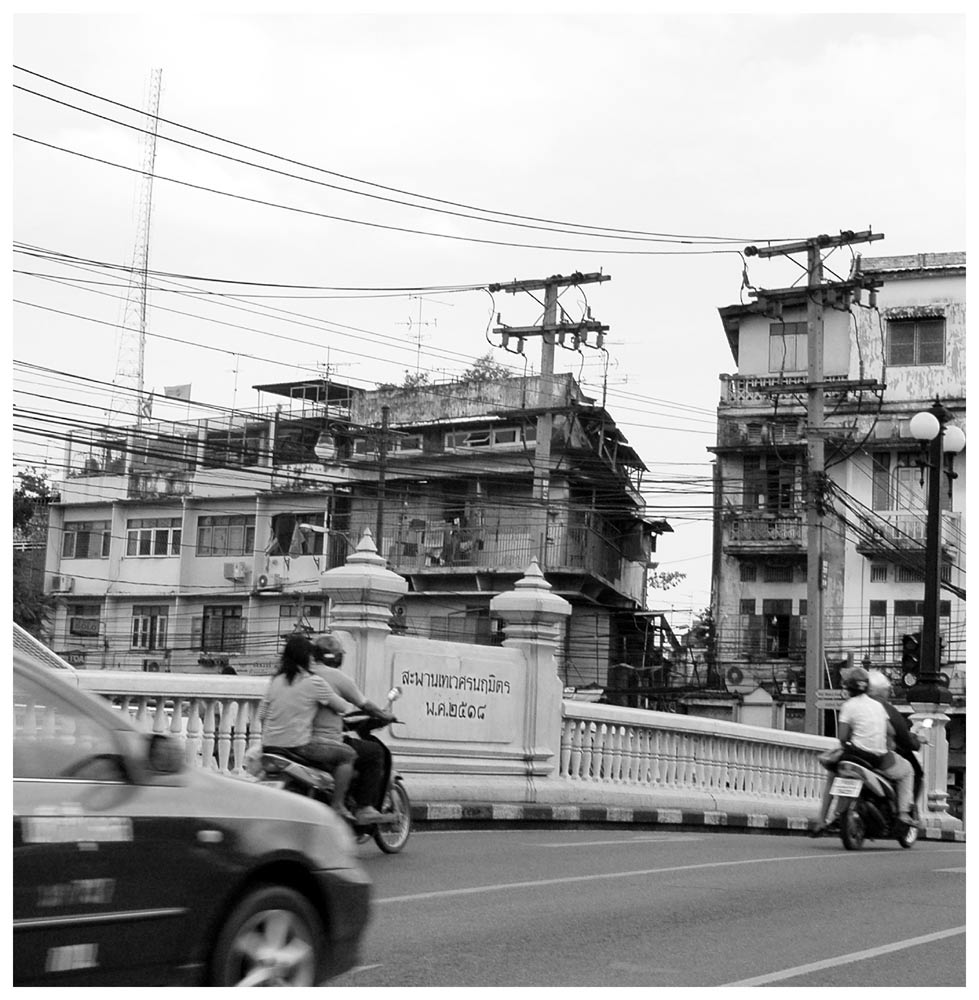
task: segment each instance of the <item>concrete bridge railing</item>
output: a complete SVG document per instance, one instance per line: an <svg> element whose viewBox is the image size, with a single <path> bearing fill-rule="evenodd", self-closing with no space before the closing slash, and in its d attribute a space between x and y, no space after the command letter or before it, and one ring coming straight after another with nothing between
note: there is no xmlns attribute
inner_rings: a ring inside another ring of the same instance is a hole
<svg viewBox="0 0 979 1000"><path fill-rule="evenodd" d="M382 702L392 684L405 690L395 709L403 724L390 727L385 736L414 801L474 815L482 807L520 805L575 819L593 807L660 822L686 822L685 815L696 812L722 825L734 814L743 825L804 828L817 817L825 775L817 756L836 742L828 738L698 717L565 700L554 657L561 619L570 614L570 605L554 593L534 561L513 590L493 597L491 609L506 625L503 647L475 646L390 634L390 606L407 590L406 580L387 569L366 531L356 552L341 566L322 574L323 590L331 597L333 630L346 647L345 669L372 701ZM262 742L256 708L269 681L264 677L78 671L79 685L108 699L150 731L170 733L185 744L189 763L243 777L242 762L247 749ZM926 822L941 832L962 827L945 810L941 743L926 756L928 795Z"/></svg>

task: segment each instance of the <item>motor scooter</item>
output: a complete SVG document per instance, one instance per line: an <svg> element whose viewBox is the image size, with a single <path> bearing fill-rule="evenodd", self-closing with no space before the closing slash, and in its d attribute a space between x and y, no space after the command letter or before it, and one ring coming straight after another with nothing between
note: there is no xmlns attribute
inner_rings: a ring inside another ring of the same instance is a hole
<svg viewBox="0 0 979 1000"><path fill-rule="evenodd" d="M394 771L391 751L374 733L398 719L386 719L359 710L343 715L344 734L377 744L382 749L384 769L377 802L371 803L382 817L371 824L353 824L353 830L359 844L372 837L381 851L391 854L400 852L408 841L411 831L411 811L410 800L401 775ZM317 799L332 807L335 784L332 774L317 768L287 751L278 750L272 752L259 751L245 768L262 783ZM388 691L386 711L390 712L391 705L403 693L399 686ZM353 803L347 800L348 809L354 811Z"/></svg>
<svg viewBox="0 0 979 1000"><path fill-rule="evenodd" d="M838 823L842 843L847 850L859 850L866 839L883 839L894 838L902 848L910 848L918 838L919 805L917 799L913 804L911 813L916 823L909 825L898 819L896 791L892 782L871 768L851 760L842 760L825 766L836 773L831 785L826 825ZM928 719L922 721L921 731L922 742L929 742L926 735L932 720Z"/></svg>

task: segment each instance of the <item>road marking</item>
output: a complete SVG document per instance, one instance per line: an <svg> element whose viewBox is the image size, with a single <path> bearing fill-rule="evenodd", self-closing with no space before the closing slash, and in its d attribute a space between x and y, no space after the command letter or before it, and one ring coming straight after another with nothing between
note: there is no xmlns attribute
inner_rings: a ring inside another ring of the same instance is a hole
<svg viewBox="0 0 979 1000"><path fill-rule="evenodd" d="M348 970L347 975L351 975L367 971L381 967L382 963L372 963L374 964L360 965Z"/></svg>
<svg viewBox="0 0 979 1000"><path fill-rule="evenodd" d="M820 852L797 856L773 857L713 862L597 874L572 876L485 885L466 888L438 890L373 900L377 904L406 902L499 892L513 889L536 888L551 885L571 884L612 879L629 878L686 871L703 870L740 865L761 864L770 864L778 862L823 861L830 859L853 859L859 856L852 852L842 852L835 854Z"/></svg>
<svg viewBox="0 0 979 1000"><path fill-rule="evenodd" d="M964 874L966 871L966 867L962 867L958 868L944 868L934 870L938 873L960 873Z"/></svg>
<svg viewBox="0 0 979 1000"><path fill-rule="evenodd" d="M573 841L546 843L537 843L529 845L535 847L558 848L577 848L586 846L627 845L645 843L666 843L682 841L686 842L703 840L705 837L692 837L688 835L668 836L667 835L656 836L625 838L589 841Z"/></svg>
<svg viewBox="0 0 979 1000"><path fill-rule="evenodd" d="M718 988L752 987L791 978L826 969L874 958L911 947L929 943L965 933L965 926L959 927L897 942L891 944L815 962L748 979L722 984Z"/></svg>

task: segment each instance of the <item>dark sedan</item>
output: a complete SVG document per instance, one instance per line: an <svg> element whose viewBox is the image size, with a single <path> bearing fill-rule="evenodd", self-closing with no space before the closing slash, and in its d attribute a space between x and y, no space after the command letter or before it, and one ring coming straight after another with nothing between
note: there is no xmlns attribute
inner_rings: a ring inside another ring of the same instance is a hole
<svg viewBox="0 0 979 1000"><path fill-rule="evenodd" d="M14 985L316 985L354 966L369 915L370 882L355 859L352 835L327 807L311 800L185 765L182 746L170 737L146 734L106 704L76 689L70 672L54 672L21 652L14 652L14 716L14 955Z"/></svg>

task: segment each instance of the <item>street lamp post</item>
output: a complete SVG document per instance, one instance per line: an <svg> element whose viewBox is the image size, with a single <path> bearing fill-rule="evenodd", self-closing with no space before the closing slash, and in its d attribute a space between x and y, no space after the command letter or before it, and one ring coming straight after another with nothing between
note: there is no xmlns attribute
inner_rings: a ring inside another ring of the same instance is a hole
<svg viewBox="0 0 979 1000"><path fill-rule="evenodd" d="M911 434L922 442L927 452L928 485L925 548L924 595L918 680L907 694L908 702L916 710L912 720L918 723L930 718L931 745L926 754L926 773L929 812L945 815L947 802L947 742L945 728L949 720L942 707L951 704L951 696L940 670L941 643L939 626L942 565L941 536L941 491L946 454L953 455L965 447L965 435L957 425L951 423L952 416L937 398L927 411L918 412L910 421ZM951 479L954 475L950 468L947 473Z"/></svg>

